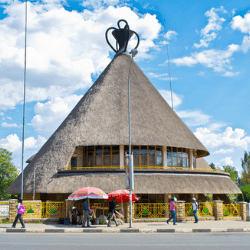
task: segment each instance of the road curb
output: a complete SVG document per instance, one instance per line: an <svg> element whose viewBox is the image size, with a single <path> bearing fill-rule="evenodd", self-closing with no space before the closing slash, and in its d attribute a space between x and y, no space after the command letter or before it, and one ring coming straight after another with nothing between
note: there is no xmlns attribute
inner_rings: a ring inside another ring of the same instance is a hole
<svg viewBox="0 0 250 250"><path fill-rule="evenodd" d="M250 232L250 228L213 228L199 229L183 228L165 229L143 228L137 229L139 228L129 228L119 229L115 228L111 229L105 228L101 229L93 228L80 228L50 229L35 229L9 228L0 228L0 234L7 233L224 233L231 232L229 233L236 232L234 233L243 232Z"/></svg>

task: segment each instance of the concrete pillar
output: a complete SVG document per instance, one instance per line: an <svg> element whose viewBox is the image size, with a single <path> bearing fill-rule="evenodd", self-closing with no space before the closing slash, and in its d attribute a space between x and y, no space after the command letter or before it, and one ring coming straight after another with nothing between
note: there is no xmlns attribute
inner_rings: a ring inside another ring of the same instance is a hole
<svg viewBox="0 0 250 250"><path fill-rule="evenodd" d="M223 201L219 200L213 200L213 212L216 220L223 220Z"/></svg>
<svg viewBox="0 0 250 250"><path fill-rule="evenodd" d="M69 218L69 213L72 208L74 204L74 202L75 201L71 200L66 199L65 201L66 205L66 212L65 217L68 218Z"/></svg>
<svg viewBox="0 0 250 250"><path fill-rule="evenodd" d="M120 162L120 168L125 168L124 152L124 145L120 145L119 148Z"/></svg>
<svg viewBox="0 0 250 250"><path fill-rule="evenodd" d="M163 168L167 168L167 147L165 146L162 147L163 157Z"/></svg>
<svg viewBox="0 0 250 250"><path fill-rule="evenodd" d="M12 199L10 200L9 201L9 222L12 223L13 223L17 214L17 210L18 200L16 199Z"/></svg>
<svg viewBox="0 0 250 250"><path fill-rule="evenodd" d="M185 219L185 201L177 201L176 204L176 216L177 222L183 222Z"/></svg>
<svg viewBox="0 0 250 250"><path fill-rule="evenodd" d="M242 219L243 220L247 220L247 212L246 214L247 210L247 202L238 202L240 205L240 215Z"/></svg>

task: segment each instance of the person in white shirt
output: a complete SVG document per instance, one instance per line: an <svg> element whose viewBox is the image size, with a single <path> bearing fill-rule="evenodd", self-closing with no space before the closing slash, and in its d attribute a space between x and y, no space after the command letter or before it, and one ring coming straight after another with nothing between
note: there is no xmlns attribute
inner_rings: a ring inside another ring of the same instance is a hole
<svg viewBox="0 0 250 250"><path fill-rule="evenodd" d="M198 221L197 213L199 208L198 201L197 203L196 198L193 198L192 200L193 212L195 220L194 224L195 223L198 223L199 219Z"/></svg>

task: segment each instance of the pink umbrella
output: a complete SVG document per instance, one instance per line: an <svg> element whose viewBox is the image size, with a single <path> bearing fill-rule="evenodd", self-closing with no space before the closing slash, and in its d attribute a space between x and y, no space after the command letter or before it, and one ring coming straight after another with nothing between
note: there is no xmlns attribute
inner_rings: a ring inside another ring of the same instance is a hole
<svg viewBox="0 0 250 250"><path fill-rule="evenodd" d="M112 198L116 198L116 202L118 203L127 202L129 201L129 191L125 190L117 190L115 191L114 191L108 194L108 199L106 200L110 201L114 199ZM139 198L134 194L132 194L132 201L134 202L139 200Z"/></svg>
<svg viewBox="0 0 250 250"><path fill-rule="evenodd" d="M89 199L107 199L108 197L108 196L105 192L100 189L93 187L87 187L79 189L71 194L68 198L70 200L74 200Z"/></svg>

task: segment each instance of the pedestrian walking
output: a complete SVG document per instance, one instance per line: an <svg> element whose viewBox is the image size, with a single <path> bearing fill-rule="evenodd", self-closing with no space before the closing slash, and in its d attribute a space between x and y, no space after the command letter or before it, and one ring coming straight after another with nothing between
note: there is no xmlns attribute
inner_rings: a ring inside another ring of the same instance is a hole
<svg viewBox="0 0 250 250"><path fill-rule="evenodd" d="M171 217L167 220L167 224L169 224L169 222L172 218L173 220L173 225L177 225L176 222L176 201L175 203L176 199L177 198L173 199L175 198L171 199L170 204L170 209Z"/></svg>
<svg viewBox="0 0 250 250"><path fill-rule="evenodd" d="M12 228L15 228L16 226L17 221L19 220L22 226L21 228L25 228L25 226L22 216L24 213L25 209L22 204L22 199L19 199L19 202L17 206L17 214L12 226Z"/></svg>
<svg viewBox="0 0 250 250"><path fill-rule="evenodd" d="M84 217L82 221L82 227L85 227L86 220L87 222L87 227L90 227L89 223L90 221L90 214L89 216L90 210L88 206L88 205L86 198L83 204L83 215Z"/></svg>
<svg viewBox="0 0 250 250"><path fill-rule="evenodd" d="M197 213L199 208L199 205L197 201L196 202L196 198L193 198L192 201L193 210L193 214L195 219L195 222L193 223L198 223L199 219L198 221Z"/></svg>
<svg viewBox="0 0 250 250"><path fill-rule="evenodd" d="M118 224L116 220L115 209L116 205L115 204L116 198L112 198L114 199L109 203L109 216L108 225L106 226L111 227L111 220L114 220L117 227L118 225Z"/></svg>

